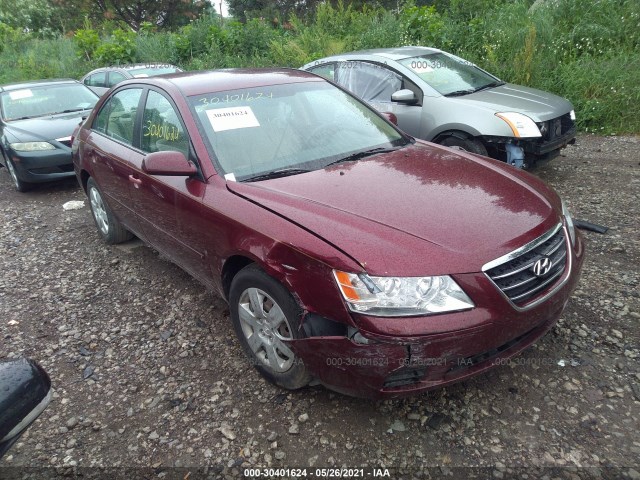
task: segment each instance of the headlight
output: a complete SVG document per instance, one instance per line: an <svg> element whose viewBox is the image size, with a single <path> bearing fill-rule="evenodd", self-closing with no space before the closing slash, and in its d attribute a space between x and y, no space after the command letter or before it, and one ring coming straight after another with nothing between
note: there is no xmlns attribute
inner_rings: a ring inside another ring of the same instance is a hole
<svg viewBox="0 0 640 480"><path fill-rule="evenodd" d="M575 112L576 111L572 110L570 112L570 119L574 121L576 120L576 117Z"/></svg>
<svg viewBox="0 0 640 480"><path fill-rule="evenodd" d="M533 120L525 115L517 112L500 112L495 114L495 115L503 120L508 124L516 138L522 138L541 137L540 131Z"/></svg>
<svg viewBox="0 0 640 480"><path fill-rule="evenodd" d="M575 226L572 217L565 204L562 200L562 213L565 218L566 223L572 245L575 246L576 233L575 232Z"/></svg>
<svg viewBox="0 0 640 480"><path fill-rule="evenodd" d="M474 307L474 303L450 276L416 277L372 277L364 273L356 274L334 270L334 275L340 290L349 307L353 311L375 316L388 316L392 317L426 315L469 309Z"/></svg>
<svg viewBox="0 0 640 480"><path fill-rule="evenodd" d="M10 146L14 151L26 151L24 152L39 151L54 150L57 148L49 142L27 142L11 143Z"/></svg>

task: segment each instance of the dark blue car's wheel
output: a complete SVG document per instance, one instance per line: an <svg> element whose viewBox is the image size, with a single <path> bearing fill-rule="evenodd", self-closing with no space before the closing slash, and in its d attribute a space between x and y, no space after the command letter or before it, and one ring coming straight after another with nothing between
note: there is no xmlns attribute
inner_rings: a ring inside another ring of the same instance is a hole
<svg viewBox="0 0 640 480"><path fill-rule="evenodd" d="M8 172L17 191L21 192L25 192L29 190L32 186L32 184L25 182L19 178L13 162L5 156L5 163Z"/></svg>

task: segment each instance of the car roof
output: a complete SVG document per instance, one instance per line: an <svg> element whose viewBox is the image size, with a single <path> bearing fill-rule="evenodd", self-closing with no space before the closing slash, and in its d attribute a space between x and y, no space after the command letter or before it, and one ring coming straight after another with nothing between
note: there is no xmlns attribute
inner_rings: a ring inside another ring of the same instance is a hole
<svg viewBox="0 0 640 480"><path fill-rule="evenodd" d="M30 88L40 86L41 86L70 83L80 83L74 79L48 79L44 80L36 80L25 82L13 83L0 86L0 92Z"/></svg>
<svg viewBox="0 0 640 480"><path fill-rule="evenodd" d="M313 74L301 70L284 68L274 69L255 69L231 69L206 71L184 72L154 77L138 78L129 80L125 83L136 83L151 84L160 86L170 84L179 88L185 96L198 95L207 93L248 88L253 88L272 85L306 82L324 82L327 81Z"/></svg>
<svg viewBox="0 0 640 480"><path fill-rule="evenodd" d="M340 58L342 59L351 57L358 58L356 57L371 56L392 60L396 60L428 54L441 52L441 50L435 48L416 46L404 46L404 47L369 49L343 53L320 59L323 61Z"/></svg>
<svg viewBox="0 0 640 480"><path fill-rule="evenodd" d="M174 68L178 69L179 67L171 64L158 62L156 63L149 63L129 64L121 66L113 66L109 68L120 68L124 70L129 70L143 68L163 67L170 68Z"/></svg>
<svg viewBox="0 0 640 480"><path fill-rule="evenodd" d="M84 77L88 76L95 73L118 70L122 70L127 71L136 69L147 68L155 68L160 67L173 68L180 69L180 67L172 64L157 62L150 62L148 63L129 64L117 65L112 65L104 67L100 67L93 70L84 75Z"/></svg>

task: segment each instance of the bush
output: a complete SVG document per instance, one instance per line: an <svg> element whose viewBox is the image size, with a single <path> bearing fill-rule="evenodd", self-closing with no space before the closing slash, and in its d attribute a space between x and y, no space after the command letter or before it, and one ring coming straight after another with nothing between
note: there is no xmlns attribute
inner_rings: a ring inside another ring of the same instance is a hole
<svg viewBox="0 0 640 480"><path fill-rule="evenodd" d="M100 43L100 39L97 31L89 28L80 29L75 32L74 39L77 46L78 55L82 58L89 60L93 59L94 54Z"/></svg>
<svg viewBox="0 0 640 480"><path fill-rule="evenodd" d="M13 45L5 45L5 49L0 56L0 84L28 80L52 78L78 78L87 72L86 62L76 56L76 47L73 41L67 38L49 39L39 39L29 38L28 40L24 40Z"/></svg>
<svg viewBox="0 0 640 480"><path fill-rule="evenodd" d="M95 51L95 57L101 64L110 65L133 62L135 58L135 41L136 34L131 31L116 29L109 40L100 44Z"/></svg>
<svg viewBox="0 0 640 480"><path fill-rule="evenodd" d="M0 23L0 82L48 77L80 76L95 66L131 61L173 63L187 69L282 66L297 67L319 58L351 50L418 44L439 48L469 60L506 81L532 86L564 96L575 104L579 128L591 132L613 133L640 132L640 118L635 115L634 106L640 102L640 86L635 78L640 70L640 11L637 0L600 0L593 2L578 0L548 0L534 4L534 0L432 0L429 6L417 6L409 0L398 13L367 6L357 9L340 1L319 3L314 15L305 15L304 20L293 17L287 22L253 18L245 24L208 15L173 32L157 31L151 23L144 24L137 35L116 22L106 22L96 31L89 25L76 32L72 42L65 38L43 40Z"/></svg>

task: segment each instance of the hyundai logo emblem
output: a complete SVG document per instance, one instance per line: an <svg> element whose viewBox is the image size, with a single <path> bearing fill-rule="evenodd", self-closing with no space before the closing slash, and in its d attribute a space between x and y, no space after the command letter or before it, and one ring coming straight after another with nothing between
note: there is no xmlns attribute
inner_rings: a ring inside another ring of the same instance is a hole
<svg viewBox="0 0 640 480"><path fill-rule="evenodd" d="M546 275L550 271L552 267L552 260L548 257L543 257L535 262L532 268L533 273L537 277L542 277Z"/></svg>

